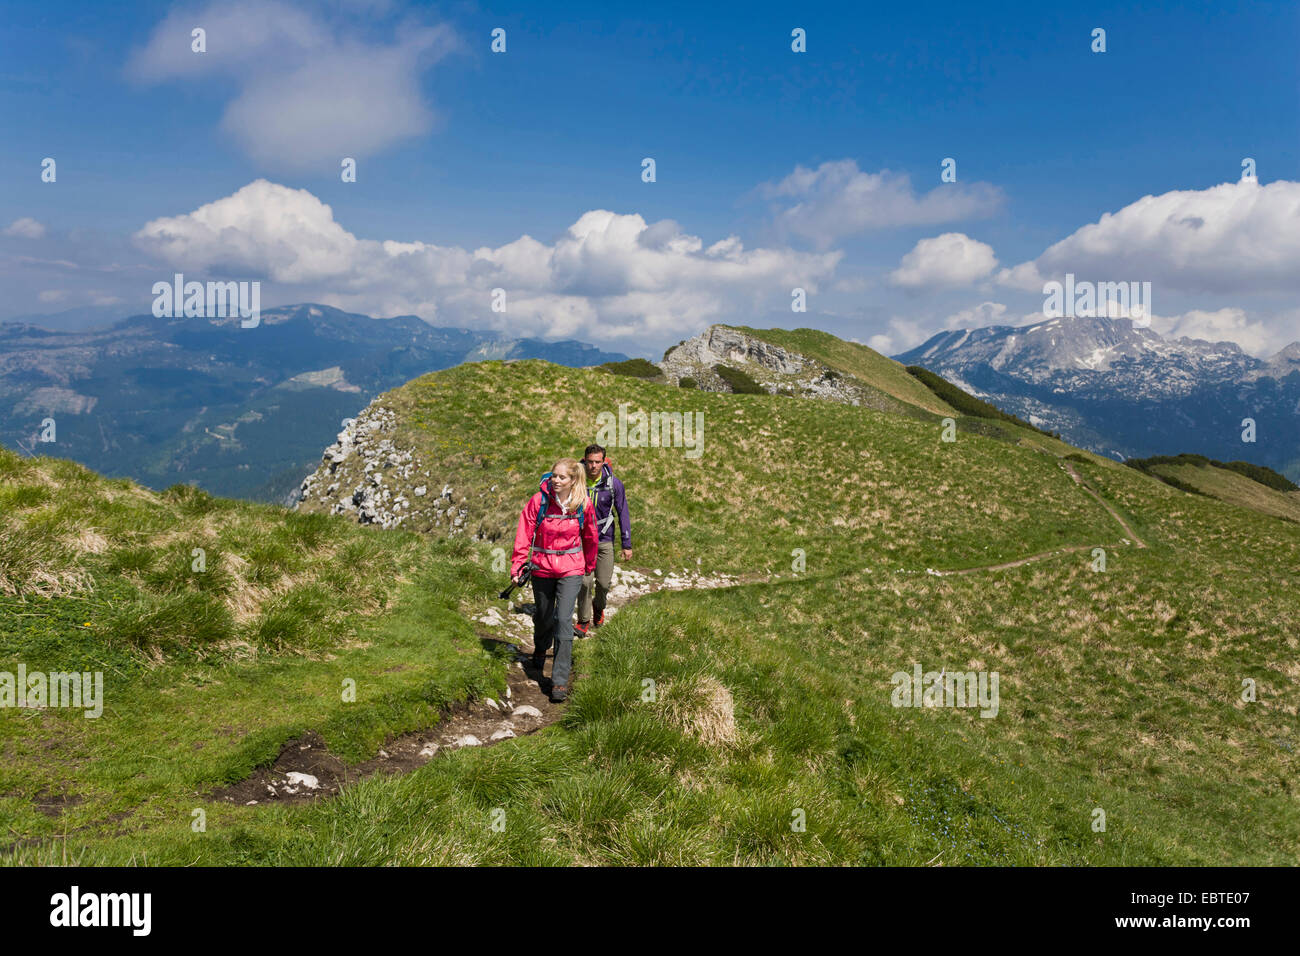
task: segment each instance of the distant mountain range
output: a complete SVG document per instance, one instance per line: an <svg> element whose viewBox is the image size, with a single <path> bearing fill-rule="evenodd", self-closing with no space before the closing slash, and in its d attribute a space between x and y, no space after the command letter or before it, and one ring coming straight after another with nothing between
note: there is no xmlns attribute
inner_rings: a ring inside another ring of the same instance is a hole
<svg viewBox="0 0 1300 956"><path fill-rule="evenodd" d="M904 364L923 366L975 395L1042 428L1058 432L1071 444L1121 460L1131 457L1195 453L1226 461L1243 460L1269 467L1300 482L1300 342L1293 343L1267 359L1254 358L1233 343L1186 338L1167 339L1126 319L1061 317L1022 327L996 326L937 334L916 348L893 357ZM1255 443L1242 441L1244 418L1255 420Z"/></svg>
<svg viewBox="0 0 1300 956"><path fill-rule="evenodd" d="M216 495L284 502L319 461L320 449L332 441L344 418L356 415L374 396L427 372L491 358L537 358L573 367L626 359L625 355L571 340L513 339L489 332L435 327L412 315L380 320L314 303L263 310L258 328L241 329L238 319L128 317L103 328L59 332L13 321L0 326L0 443L26 452L74 459L106 475L129 477L154 488L192 482ZM42 421L54 419L54 443L41 443ZM58 325L76 326L78 317L60 314Z"/></svg>
<svg viewBox="0 0 1300 956"><path fill-rule="evenodd" d="M119 306L83 306L52 313L36 313L16 315L4 320L0 324L25 324L52 331L78 332L111 326L121 319L128 309Z"/></svg>

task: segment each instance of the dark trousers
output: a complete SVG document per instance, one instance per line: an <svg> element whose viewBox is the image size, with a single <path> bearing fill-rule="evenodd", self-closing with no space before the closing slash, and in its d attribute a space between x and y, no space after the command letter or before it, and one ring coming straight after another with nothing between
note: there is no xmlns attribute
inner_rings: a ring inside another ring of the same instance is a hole
<svg viewBox="0 0 1300 956"><path fill-rule="evenodd" d="M552 685L568 687L570 678L574 634L572 619L574 609L583 581L582 574L559 578L545 578L534 575L531 580L535 602L534 623L534 655L544 655L554 643L555 649L552 677Z"/></svg>

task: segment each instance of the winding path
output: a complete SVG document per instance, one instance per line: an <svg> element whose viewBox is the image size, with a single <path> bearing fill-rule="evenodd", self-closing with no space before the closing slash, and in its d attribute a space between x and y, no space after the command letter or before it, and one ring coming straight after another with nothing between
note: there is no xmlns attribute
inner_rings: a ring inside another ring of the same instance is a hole
<svg viewBox="0 0 1300 956"><path fill-rule="evenodd" d="M1075 470L1072 463L1062 457L1059 462L1072 479L1101 504L1120 525L1138 548L1146 548L1146 545L1111 505L1099 496L1095 490L1085 483L1081 477Z"/></svg>

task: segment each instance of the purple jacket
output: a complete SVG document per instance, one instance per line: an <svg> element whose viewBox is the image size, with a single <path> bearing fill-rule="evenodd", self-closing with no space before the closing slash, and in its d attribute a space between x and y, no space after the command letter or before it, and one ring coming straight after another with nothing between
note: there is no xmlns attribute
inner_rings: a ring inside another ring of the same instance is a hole
<svg viewBox="0 0 1300 956"><path fill-rule="evenodd" d="M616 507L621 534L621 548L631 550L630 522L624 486L618 478L613 476L611 467L608 463L603 466L601 476L592 492L595 500L595 513L601 542L614 540L613 523L614 511Z"/></svg>

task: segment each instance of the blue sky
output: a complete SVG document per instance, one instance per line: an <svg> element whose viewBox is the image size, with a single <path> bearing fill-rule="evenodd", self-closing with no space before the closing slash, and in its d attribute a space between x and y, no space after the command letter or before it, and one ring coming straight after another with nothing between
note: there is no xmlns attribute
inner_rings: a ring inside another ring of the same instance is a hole
<svg viewBox="0 0 1300 956"><path fill-rule="evenodd" d="M0 316L119 302L125 313L148 308L152 283L182 269L188 277L260 279L265 305L313 299L376 315L412 311L437 323L496 327L520 334L569 335L633 354L652 354L714 321L823 328L895 353L946 327L1027 322L1042 305L1041 281L1067 271L1101 280L1152 280L1156 331L1232 341L1265 355L1300 337L1300 168L1300 14L1296 4L945 4L906 5L686 4L410 5L382 3L5 4L0 46ZM505 287L513 304L503 316L488 309L488 289ZM1256 159L1258 179L1250 193L1239 182L1243 156ZM359 158L357 183L340 181L340 154ZM190 25L208 29L206 54L188 49ZM790 312L790 287L809 289L807 313ZM957 183L940 183L940 161L957 160ZM40 182L42 158L56 158L57 182ZM489 51L493 28L506 29L506 53ZM642 158L655 158L657 182L641 182ZM807 31L807 53L791 52L793 28ZM570 231L588 212L620 216ZM1093 27L1106 29L1106 52L1091 51ZM707 250L734 235L742 249ZM1097 236L1078 232L1111 215ZM672 221L639 240L638 229ZM423 244L396 252L384 242ZM215 202L214 218L192 217Z"/></svg>

